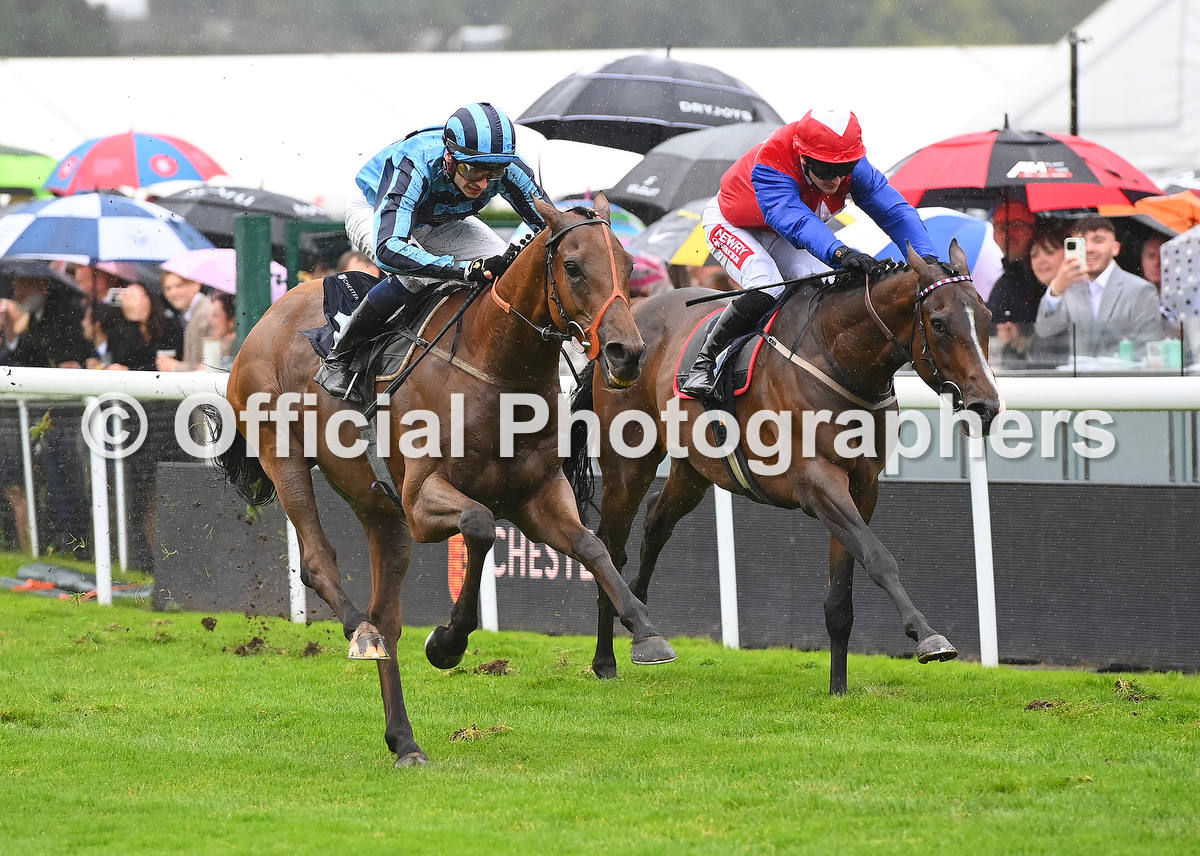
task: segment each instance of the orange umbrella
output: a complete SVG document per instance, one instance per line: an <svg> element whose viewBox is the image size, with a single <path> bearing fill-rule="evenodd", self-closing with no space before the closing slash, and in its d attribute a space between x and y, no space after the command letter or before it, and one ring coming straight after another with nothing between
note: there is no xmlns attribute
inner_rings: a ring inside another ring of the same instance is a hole
<svg viewBox="0 0 1200 856"><path fill-rule="evenodd" d="M1165 196L1150 196L1138 200L1131 205L1107 205L1098 207L1098 211L1102 216L1113 217L1130 216L1141 214L1149 216L1178 233L1184 232L1196 225L1200 225L1200 198L1188 191Z"/></svg>

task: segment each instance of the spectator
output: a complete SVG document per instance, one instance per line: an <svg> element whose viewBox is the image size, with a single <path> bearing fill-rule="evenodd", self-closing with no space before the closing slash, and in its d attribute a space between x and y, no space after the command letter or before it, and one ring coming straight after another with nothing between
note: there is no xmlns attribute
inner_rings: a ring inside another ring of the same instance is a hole
<svg viewBox="0 0 1200 856"><path fill-rule="evenodd" d="M993 333L999 335L998 324L1002 322L1031 325L1036 321L1038 305L1045 288L1035 276L1030 264L1030 254L1033 246L1037 221L1024 204L1017 201L1009 201L999 206L993 214L993 238L1004 254L1002 273L993 285L986 302L992 314Z"/></svg>
<svg viewBox="0 0 1200 856"><path fill-rule="evenodd" d="M363 272L375 277L382 277L380 269L370 258L360 251L352 249L343 253L337 262L337 272L356 271Z"/></svg>
<svg viewBox="0 0 1200 856"><path fill-rule="evenodd" d="M236 341L236 304L234 295L223 293L216 293L213 298L212 312L208 342L215 341L219 343L219 359L214 367L225 369L231 367Z"/></svg>
<svg viewBox="0 0 1200 856"><path fill-rule="evenodd" d="M1035 329L1038 336L1047 337L1058 335L1075 327L1074 342L1078 355L1096 356L1116 354L1120 340L1129 339L1141 351L1146 342L1161 338L1161 323L1156 293L1152 284L1121 269L1114 260L1120 249L1113 224L1107 218L1092 216L1079 221L1072 233L1086 239L1086 266L1081 270L1076 259L1068 259L1050 282L1039 306Z"/></svg>
<svg viewBox="0 0 1200 856"><path fill-rule="evenodd" d="M108 303L118 305L123 321L110 326L101 318L108 335L108 351L112 358L108 369L155 371L158 353L170 351L178 354L183 349L183 329L178 319L168 313L165 303L159 295L149 293L141 283L129 283L118 290L109 292Z"/></svg>
<svg viewBox="0 0 1200 856"><path fill-rule="evenodd" d="M210 335L210 322L213 306L212 300L201 291L201 283L185 278L174 272L164 271L161 278L163 296L184 326L182 352L177 358L166 354L159 354L156 359L156 368L160 371L194 371L200 369L203 356L203 340Z"/></svg>
<svg viewBox="0 0 1200 856"><path fill-rule="evenodd" d="M650 256L634 255L634 267L629 280L631 303L673 289L666 263L658 257Z"/></svg>
<svg viewBox="0 0 1200 856"><path fill-rule="evenodd" d="M1164 336L1180 337L1181 331L1180 321L1173 311L1164 304L1162 296L1162 280L1161 247L1166 242L1166 238L1160 235L1152 235L1143 242L1140 253L1140 267L1142 276L1155 286L1158 296Z"/></svg>

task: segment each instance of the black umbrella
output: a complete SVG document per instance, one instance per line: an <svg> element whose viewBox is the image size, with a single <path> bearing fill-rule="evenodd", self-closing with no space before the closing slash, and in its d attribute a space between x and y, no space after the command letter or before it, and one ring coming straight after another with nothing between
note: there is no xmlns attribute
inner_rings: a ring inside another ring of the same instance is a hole
<svg viewBox="0 0 1200 856"><path fill-rule="evenodd" d="M770 120L782 124L782 118L756 93L740 81L712 67L649 54L639 54L621 58L594 71L574 73L548 89L516 121L534 129L549 139L564 139L644 153L665 140L690 131L730 124Z"/></svg>
<svg viewBox="0 0 1200 856"><path fill-rule="evenodd" d="M9 298L13 296L12 280L17 277L43 280L55 287L68 289L83 294L83 290L73 278L58 271L45 261L28 259L0 259L0 297Z"/></svg>
<svg viewBox="0 0 1200 856"><path fill-rule="evenodd" d="M153 200L159 205L179 214L218 247L230 248L234 247L234 223L237 216L244 214L265 214L271 217L271 238L277 261L282 262L285 243L285 223L290 222L326 221L330 219L328 213L320 206L284 195L256 188L208 185L189 189ZM310 250L311 237L304 235L301 244Z"/></svg>
<svg viewBox="0 0 1200 856"><path fill-rule="evenodd" d="M713 264L702 226L702 216L709 199L704 198L694 200L677 208L651 225L644 231L627 242L626 248L631 254L661 258L666 263L690 266Z"/></svg>
<svg viewBox="0 0 1200 856"><path fill-rule="evenodd" d="M744 154L780 127L780 123L765 121L722 126L679 135L656 146L647 153L644 159L605 192L608 199L634 213L646 222L651 222L694 199L715 195L719 188L721 176Z"/></svg>

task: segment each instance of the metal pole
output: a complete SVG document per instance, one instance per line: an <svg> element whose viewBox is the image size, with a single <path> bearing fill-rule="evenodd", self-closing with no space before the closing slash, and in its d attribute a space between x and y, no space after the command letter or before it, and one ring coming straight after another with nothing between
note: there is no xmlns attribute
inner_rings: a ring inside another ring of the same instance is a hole
<svg viewBox="0 0 1200 856"><path fill-rule="evenodd" d="M735 542L732 509L732 494L728 491L718 487L714 491L717 540L720 609L723 645L736 650L740 647L740 638L737 601Z"/></svg>
<svg viewBox="0 0 1200 856"><path fill-rule="evenodd" d="M112 578L110 532L108 505L107 461L95 448L90 453L94 550L98 604L112 605ZM105 437L103 408L97 407L92 411L90 429L92 438ZM89 404L96 400L93 396L87 400Z"/></svg>
<svg viewBox="0 0 1200 856"><path fill-rule="evenodd" d="M31 545L31 553L34 558L39 557L39 537L37 525L36 504L33 481L33 469L31 443L29 432L29 422L27 404L23 398L17 401L21 439L23 467L27 509L28 529Z"/></svg>
<svg viewBox="0 0 1200 856"><path fill-rule="evenodd" d="M998 666L998 642L989 494L985 444L983 437L971 437L968 441L968 459L976 566L977 590L981 659L981 664L985 666Z"/></svg>
<svg viewBox="0 0 1200 856"><path fill-rule="evenodd" d="M118 563L123 570L129 569L128 558L128 543L126 521L125 476L123 458L115 458L114 463L114 488L116 521L117 527Z"/></svg>
<svg viewBox="0 0 1200 856"><path fill-rule="evenodd" d="M239 347L253 327L271 305L270 286L271 240L270 227L270 217L266 215L239 215L234 222L237 274L237 300L236 304L237 336Z"/></svg>
<svg viewBox="0 0 1200 856"><path fill-rule="evenodd" d="M1073 30L1067 33L1069 48L1069 123L1070 135L1078 136L1078 44L1089 42L1090 38L1082 38Z"/></svg>
<svg viewBox="0 0 1200 856"><path fill-rule="evenodd" d="M288 546L290 613L292 621L296 623L305 623L307 618L306 592L300 573L300 552L297 533L290 519L285 518L286 522L287 542Z"/></svg>
<svg viewBox="0 0 1200 856"><path fill-rule="evenodd" d="M479 606L480 612L480 625L482 629L493 631L499 631L495 567L494 548L489 550L485 558L481 574Z"/></svg>

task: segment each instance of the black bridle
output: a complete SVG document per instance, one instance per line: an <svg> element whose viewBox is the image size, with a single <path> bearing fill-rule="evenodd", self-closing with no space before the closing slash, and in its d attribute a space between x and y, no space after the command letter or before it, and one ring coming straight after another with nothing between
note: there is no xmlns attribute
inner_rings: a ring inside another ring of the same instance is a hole
<svg viewBox="0 0 1200 856"><path fill-rule="evenodd" d="M926 323L921 310L924 299L935 290L944 285L961 282L972 282L971 276L953 273L922 289L918 287L913 306L913 327L908 344L901 342L882 319L873 305L870 290L870 279L865 277L864 300L869 314L895 348L911 362L919 376L918 361L928 363L930 376L926 383L938 393L952 395L953 409L960 410L966 405L961 388L955 383L945 378L937 364L933 350L930 346ZM921 337L921 351L919 355L914 353L914 343L919 329Z"/></svg>

